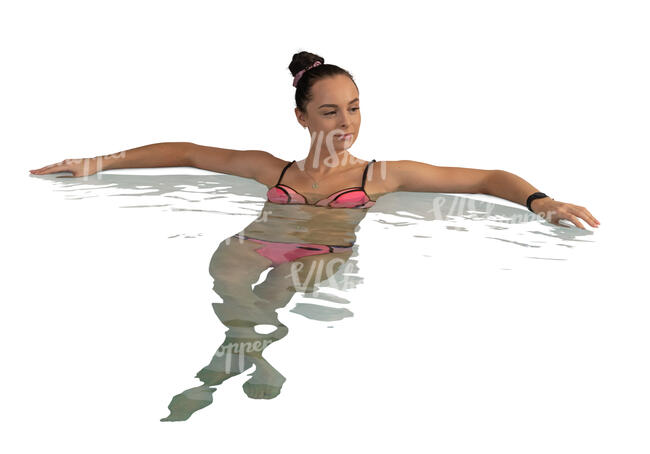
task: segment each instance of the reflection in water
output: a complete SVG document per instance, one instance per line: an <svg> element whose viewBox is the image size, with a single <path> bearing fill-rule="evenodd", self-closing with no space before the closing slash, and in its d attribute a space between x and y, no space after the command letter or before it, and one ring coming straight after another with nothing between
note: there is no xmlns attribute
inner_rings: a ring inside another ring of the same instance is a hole
<svg viewBox="0 0 650 454"><path fill-rule="evenodd" d="M228 175L165 175L159 176L108 174L98 174L85 178L63 179L50 175L37 177L58 183L58 190L67 192L67 199L79 199L101 196L118 197L154 197L147 203L131 203L122 208L145 208L215 212L231 215L256 215L255 219L238 233L223 240L212 255L209 268L214 290L223 301L213 304L214 312L226 328L225 338L209 362L195 376L202 382L174 396L168 406L170 413L163 421L186 420L196 411L211 404L216 387L228 379L251 370L242 390L252 399L271 399L279 395L286 378L264 358L264 349L288 335L288 327L279 321L277 310L286 306L297 291L311 298L347 304L341 297L319 291L318 284L345 291L362 280L355 272L356 234L361 220L371 211L375 221L387 228L409 229L413 237L430 238L430 221L443 221L447 229L459 232L487 228L484 238L538 251L530 259L565 260L561 257L540 257L539 250L546 244L570 247L593 233L574 227L559 227L548 223L527 210L454 195L426 193L395 193L382 196L371 209L324 208L301 205L283 205L265 202L266 187L249 180ZM310 319L330 322L353 316L352 310L300 302L291 311ZM532 230L515 232L524 238L514 239L515 227L523 225ZM219 199L219 209L210 209L211 199ZM264 281L257 283L267 269ZM167 203L161 203L161 198L169 199ZM497 232L510 234L497 236Z"/></svg>

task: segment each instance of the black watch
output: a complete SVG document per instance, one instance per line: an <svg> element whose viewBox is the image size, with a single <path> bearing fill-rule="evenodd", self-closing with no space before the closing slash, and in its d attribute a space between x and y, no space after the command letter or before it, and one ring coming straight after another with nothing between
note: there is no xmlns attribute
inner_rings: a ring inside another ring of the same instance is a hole
<svg viewBox="0 0 650 454"><path fill-rule="evenodd" d="M532 213L533 211L531 207L531 202L534 200L541 198L548 197L547 195L541 192L535 192L528 197L526 204L528 208Z"/></svg>

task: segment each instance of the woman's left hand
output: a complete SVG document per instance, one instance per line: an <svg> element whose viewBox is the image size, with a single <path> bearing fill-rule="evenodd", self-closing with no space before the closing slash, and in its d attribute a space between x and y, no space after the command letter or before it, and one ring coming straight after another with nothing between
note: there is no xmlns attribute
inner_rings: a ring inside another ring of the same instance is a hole
<svg viewBox="0 0 650 454"><path fill-rule="evenodd" d="M545 197L531 201L531 208L533 212L539 215L552 224L564 227L566 227L558 223L561 219L565 219L571 222L580 228L585 229L583 225L578 219L580 218L587 222L591 227L598 227L600 223L585 207L563 202L557 201L549 197Z"/></svg>

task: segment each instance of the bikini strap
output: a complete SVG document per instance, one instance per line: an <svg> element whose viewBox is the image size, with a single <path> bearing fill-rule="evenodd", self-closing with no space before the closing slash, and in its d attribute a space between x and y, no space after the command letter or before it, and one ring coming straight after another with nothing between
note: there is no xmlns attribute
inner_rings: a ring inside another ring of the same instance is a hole
<svg viewBox="0 0 650 454"><path fill-rule="evenodd" d="M278 181L276 184L276 186L279 185L284 174L288 168L289 167L296 161L294 160L290 162L289 162L283 169Z"/></svg>
<svg viewBox="0 0 650 454"><path fill-rule="evenodd" d="M365 184L367 172L370 164L377 161L374 159L373 159L369 162L368 162L365 168L363 175L362 184L362 188L365 192Z"/></svg>

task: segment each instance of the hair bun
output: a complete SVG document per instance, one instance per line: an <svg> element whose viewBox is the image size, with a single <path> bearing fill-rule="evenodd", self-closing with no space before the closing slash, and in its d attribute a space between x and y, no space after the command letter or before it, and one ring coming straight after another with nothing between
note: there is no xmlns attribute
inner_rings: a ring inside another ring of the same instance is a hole
<svg viewBox="0 0 650 454"><path fill-rule="evenodd" d="M305 51L302 51L294 54L288 68L293 76L293 85L295 88L295 94L296 108L303 112L306 112L306 106L312 97L312 87L318 81L327 78L340 75L348 76L354 84L354 79L350 73L336 65L330 63L326 64L324 58L316 54Z"/></svg>
<svg viewBox="0 0 650 454"><path fill-rule="evenodd" d="M297 76L299 72L311 66L316 62L321 62L318 64L325 64L324 58L316 54L311 53L306 51L302 51L293 55L292 60L288 68L293 76Z"/></svg>

